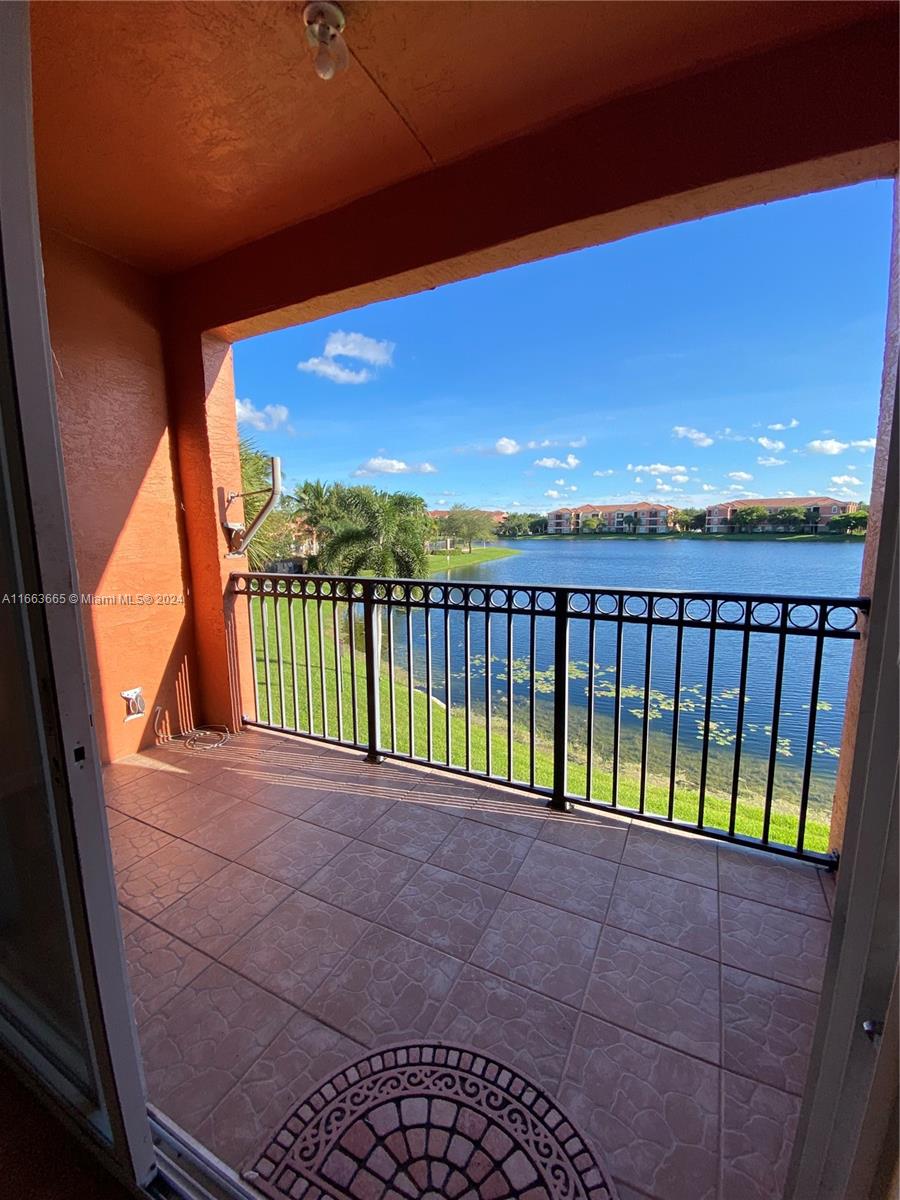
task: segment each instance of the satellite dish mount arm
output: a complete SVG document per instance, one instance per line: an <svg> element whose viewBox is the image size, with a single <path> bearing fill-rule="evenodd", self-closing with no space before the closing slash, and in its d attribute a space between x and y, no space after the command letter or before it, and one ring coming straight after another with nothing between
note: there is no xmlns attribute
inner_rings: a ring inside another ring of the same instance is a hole
<svg viewBox="0 0 900 1200"><path fill-rule="evenodd" d="M248 529L244 524L225 522L223 526L229 539L229 557L244 555L248 547L269 514L277 504L282 494L281 461L279 457L271 457L272 486L263 492L231 493L227 498L227 504L232 503L235 499L253 495L266 494L268 498Z"/></svg>

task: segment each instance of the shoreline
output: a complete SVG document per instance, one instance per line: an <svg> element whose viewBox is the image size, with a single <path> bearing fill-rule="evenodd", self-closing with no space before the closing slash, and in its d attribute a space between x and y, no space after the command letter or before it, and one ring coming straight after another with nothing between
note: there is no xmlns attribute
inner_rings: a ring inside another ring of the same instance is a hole
<svg viewBox="0 0 900 1200"><path fill-rule="evenodd" d="M865 543L866 534L828 534L752 533L748 534L736 533L713 534L701 533L629 534L588 532L584 533L550 534L530 535L524 538L502 539L512 541L558 540L573 541L644 541L651 542L675 540L688 540L700 542L731 541L755 543L764 541L826 543Z"/></svg>

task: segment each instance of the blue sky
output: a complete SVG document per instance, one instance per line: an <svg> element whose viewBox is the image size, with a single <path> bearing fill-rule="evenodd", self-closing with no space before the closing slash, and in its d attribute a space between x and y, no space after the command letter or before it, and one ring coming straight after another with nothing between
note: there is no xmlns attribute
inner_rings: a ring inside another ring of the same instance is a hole
<svg viewBox="0 0 900 1200"><path fill-rule="evenodd" d="M823 495L868 500L885 328L892 186L883 181L726 214L379 304L240 343L235 349L239 426L265 452L281 455L288 487L308 477L415 491L434 509L458 503L515 511L634 499L703 506L726 497Z"/></svg>

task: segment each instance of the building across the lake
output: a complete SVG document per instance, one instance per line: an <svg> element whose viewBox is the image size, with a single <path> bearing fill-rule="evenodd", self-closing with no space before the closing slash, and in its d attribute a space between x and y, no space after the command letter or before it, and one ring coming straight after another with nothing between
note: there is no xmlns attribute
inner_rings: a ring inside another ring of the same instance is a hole
<svg viewBox="0 0 900 1200"><path fill-rule="evenodd" d="M724 502L708 506L706 510L706 533L721 533L734 532L737 526L736 515L740 510L755 507L765 508L772 519L754 527L758 532L777 532L794 526L777 520L777 514L786 509L804 509L808 518L805 527L807 532L823 531L834 516L856 511L859 506L857 502L840 500L829 497L813 496L803 497L750 498Z"/></svg>
<svg viewBox="0 0 900 1200"><path fill-rule="evenodd" d="M660 533L669 531L675 508L671 506L643 502L624 504L587 504L572 508L559 508L548 513L548 533L566 534L587 531L632 533Z"/></svg>

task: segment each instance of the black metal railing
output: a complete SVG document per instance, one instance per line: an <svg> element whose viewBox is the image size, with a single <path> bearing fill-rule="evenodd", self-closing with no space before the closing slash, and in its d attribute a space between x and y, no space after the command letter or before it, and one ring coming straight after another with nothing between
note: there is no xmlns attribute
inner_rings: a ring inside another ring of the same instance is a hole
<svg viewBox="0 0 900 1200"><path fill-rule="evenodd" d="M545 795L556 808L584 804L812 860L825 860L850 656L869 605L865 598L676 592L635 589L527 586L252 573L231 576L231 592L246 597L255 677L255 708L246 722L364 749L371 760L402 758Z"/></svg>

